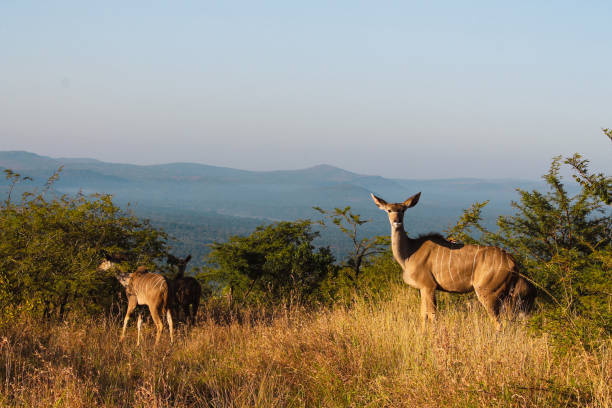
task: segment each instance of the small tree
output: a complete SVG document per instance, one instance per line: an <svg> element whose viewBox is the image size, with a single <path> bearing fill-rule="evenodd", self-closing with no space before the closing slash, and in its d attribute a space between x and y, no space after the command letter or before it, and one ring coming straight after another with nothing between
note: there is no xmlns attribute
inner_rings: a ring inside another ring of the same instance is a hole
<svg viewBox="0 0 612 408"><path fill-rule="evenodd" d="M312 207L339 228L342 233L351 240L352 249L342 267L348 268L352 273L348 277L355 287L357 285L362 273L362 268L368 261L371 257L385 252L389 246L389 238L386 236L381 236L358 238L358 228L371 220L363 220L359 214L352 213L350 205L342 209L336 208L332 211L325 210L319 207ZM326 226L325 221L319 221L321 225Z"/></svg>
<svg viewBox="0 0 612 408"><path fill-rule="evenodd" d="M258 227L250 236L232 236L227 243L214 243L208 258L213 267L206 268L200 276L202 280L215 283L220 289L231 292L233 300L242 303L260 303L269 304L286 302L292 297L296 297L303 301L314 301L320 298L320 285L333 268L334 259L328 247L315 248L312 242L319 234L311 230L311 221L279 222L271 225Z"/></svg>
<svg viewBox="0 0 612 408"><path fill-rule="evenodd" d="M574 171L573 177L588 193L595 196L608 205L612 205L612 177L606 176L602 173L591 173L588 168L589 164L588 160L583 158L580 154L575 153L572 157L566 158L564 162L570 166L571 166ZM603 129L604 134L612 141L612 129Z"/></svg>
<svg viewBox="0 0 612 408"><path fill-rule="evenodd" d="M477 232L481 235L487 232L481 225L483 208L490 202L488 201L474 203L470 208L465 210L460 218L454 226L449 228L445 232L449 240L462 242L468 244L480 244L479 240L472 236L473 232Z"/></svg>

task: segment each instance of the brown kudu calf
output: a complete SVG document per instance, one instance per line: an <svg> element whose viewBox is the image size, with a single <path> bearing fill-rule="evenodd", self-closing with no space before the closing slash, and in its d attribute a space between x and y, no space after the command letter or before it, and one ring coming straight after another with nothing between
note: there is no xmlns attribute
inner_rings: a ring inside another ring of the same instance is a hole
<svg viewBox="0 0 612 408"><path fill-rule="evenodd" d="M157 329L155 344L158 345L163 329L163 325L160 316L166 315L167 322L169 327L171 342L173 342L173 322L170 308L171 304L171 293L167 281L162 275L149 272L146 267L140 266L132 273L117 272L116 276L120 283L124 286L128 300L128 305L121 334L120 341L124 340L127 325L130 317L137 305L147 305ZM106 271L115 268L116 264L121 259L105 254L105 260L100 264L99 269ZM138 331L137 345L139 345L141 337L142 316L139 315L137 327Z"/></svg>
<svg viewBox="0 0 612 408"><path fill-rule="evenodd" d="M195 322L202 292L199 282L194 278L189 276L185 277L184 274L187 264L191 258L190 254L185 259L178 258L168 253L168 264L177 266L178 272L176 278L170 281L170 288L172 290L178 317L178 308L182 308L186 319L193 325Z"/></svg>
<svg viewBox="0 0 612 408"><path fill-rule="evenodd" d="M403 269L403 279L406 284L420 290L421 300L421 316L424 327L428 320L435 321L435 291L439 290L448 292L465 293L474 290L479 300L499 330L500 325L498 317L499 308L503 300L509 297L513 307L530 307L535 296L535 289L525 278L520 275L512 256L500 248L492 246L468 245L453 243L446 240L438 234L432 234L414 239L409 238L406 234L403 222L405 210L417 205L421 192L400 203L390 203L372 194L372 198L378 207L387 212L391 226L391 243L393 256Z"/></svg>

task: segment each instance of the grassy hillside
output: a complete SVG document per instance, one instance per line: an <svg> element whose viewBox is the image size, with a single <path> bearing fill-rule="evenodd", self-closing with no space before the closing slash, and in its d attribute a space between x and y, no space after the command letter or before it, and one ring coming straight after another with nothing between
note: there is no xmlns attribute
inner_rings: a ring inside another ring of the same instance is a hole
<svg viewBox="0 0 612 408"><path fill-rule="evenodd" d="M60 407L195 406L226 407L436 407L440 406L535 407L554 406L611 407L612 357L609 342L593 352L576 347L559 354L545 335L535 336L520 322L508 322L501 332L495 332L477 303L441 308L438 325L423 335L419 328L417 291L397 286L390 298L375 305L359 298L351 309L341 307L313 312L278 309L264 318L254 311L246 312L240 318L227 316L222 306L208 306L201 315L202 323L189 332L181 330L174 346L166 339L154 350L151 324L146 325L146 342L138 349L135 345L135 328L131 327L125 344L118 343L119 317L69 321L65 323L47 324L25 321L3 334L0 340L0 405L5 406Z"/></svg>
<svg viewBox="0 0 612 408"><path fill-rule="evenodd" d="M309 407L568 406L611 407L612 359L610 333L610 223L607 190L595 190L585 183L579 196L571 196L560 181L560 158L555 158L545 179L552 190L545 193L521 191L514 217L500 219L499 233L488 232L480 226L480 204L464 215L455 228L462 240L475 241L466 231L472 226L485 233L479 238L509 248L541 290L534 313L528 320L506 320L498 333L472 295L440 294L438 321L426 331L420 330L417 292L399 283L400 270L390 253L383 253L359 271L334 265L327 251L315 250L309 223L279 223L246 238L233 237L227 245L216 246L212 261L219 267L205 270L199 277L219 291L205 297L196 327L179 329L174 345L167 339L154 348L151 323L147 324L144 344L136 349L133 323L126 343L117 342L123 310L114 273L98 270L101 249L132 254L132 263L118 266L130 268L167 257L165 235L116 206L109 196L87 197L79 194L60 198L35 192L22 202L5 201L2 208L0 288L0 406L116 406ZM342 197L360 203L363 188L345 179L353 174L334 170L337 184L313 186L312 180L292 191L290 183L261 185L215 185L218 192L240 191L241 200L227 200L228 195L205 198L226 205L209 210L192 183L142 180L131 189L159 199L134 207L136 215L150 218L176 236L170 250L178 256L233 235L247 235L257 225L268 222L258 211L276 211L276 219L300 215L299 192L327 190L328 194L310 197L330 203ZM434 209L450 218L449 209L458 204L422 202L404 221L411 234L424 222L442 223ZM431 182L459 201L474 184L473 180ZM375 228L388 229L387 216L373 209L371 222L360 232L371 237ZM8 180L25 181L17 175L7 172ZM601 175L601 186L608 188L610 180ZM503 187L481 183L484 190ZM247 212L239 218L233 208ZM181 194L166 196L169 190Z"/></svg>

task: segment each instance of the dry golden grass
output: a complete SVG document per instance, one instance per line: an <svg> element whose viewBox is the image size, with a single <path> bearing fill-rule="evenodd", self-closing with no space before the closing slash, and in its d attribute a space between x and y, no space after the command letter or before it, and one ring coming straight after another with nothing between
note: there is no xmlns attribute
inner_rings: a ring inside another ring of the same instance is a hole
<svg viewBox="0 0 612 408"><path fill-rule="evenodd" d="M117 322L102 319L51 325L24 323L3 333L0 339L0 406L84 407L99 406L154 407L177 406L248 407L383 407L570 406L611 407L612 357L608 344L593 353L578 349L558 353L545 337L531 335L520 322L507 323L501 333L495 331L478 306L471 312L465 308L440 311L437 326L424 335L419 329L417 292L404 288L397 288L392 300L374 304L359 300L351 309L339 308L314 312L277 310L272 319L235 319L226 325L209 319L188 332L182 331L172 349L166 335L161 345L154 349L151 323L145 331L146 340L140 349L135 346L135 328L131 327L125 343L118 342L120 328Z"/></svg>

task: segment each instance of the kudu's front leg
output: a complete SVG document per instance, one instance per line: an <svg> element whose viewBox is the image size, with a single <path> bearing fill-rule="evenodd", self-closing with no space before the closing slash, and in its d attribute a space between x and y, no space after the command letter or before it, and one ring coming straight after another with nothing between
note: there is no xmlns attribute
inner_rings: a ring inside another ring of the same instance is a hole
<svg viewBox="0 0 612 408"><path fill-rule="evenodd" d="M479 300L486 310L495 327L496 331L501 331L501 323L499 317L499 291L497 294L493 291L480 288L476 288L475 291Z"/></svg>
<svg viewBox="0 0 612 408"><path fill-rule="evenodd" d="M137 305L137 299L129 296L128 300L128 304L123 326L122 331L120 338L120 342L121 341L125 338L125 334L130 315L132 314Z"/></svg>
<svg viewBox="0 0 612 408"><path fill-rule="evenodd" d="M422 329L425 330L427 326L428 319L432 324L435 322L436 309L435 298L435 289L429 288L424 288L420 290L421 302L421 309Z"/></svg>

